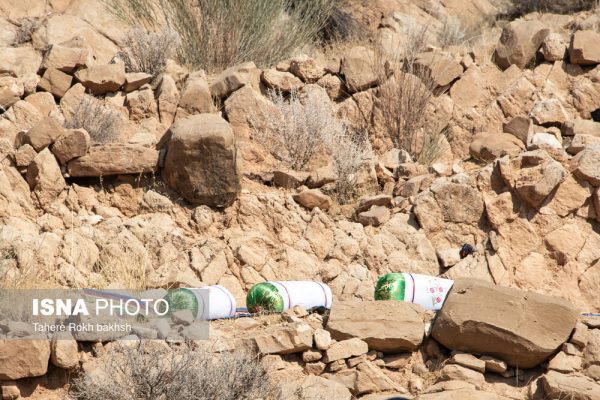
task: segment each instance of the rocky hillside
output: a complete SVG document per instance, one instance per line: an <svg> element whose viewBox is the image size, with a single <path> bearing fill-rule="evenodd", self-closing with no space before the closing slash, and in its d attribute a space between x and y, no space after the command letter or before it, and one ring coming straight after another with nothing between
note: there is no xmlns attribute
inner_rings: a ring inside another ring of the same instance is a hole
<svg viewBox="0 0 600 400"><path fill-rule="evenodd" d="M534 12L506 21L505 4L485 0L437 1L350 1L342 8L367 35L325 48L309 49L269 67L249 61L215 73L193 70L169 58L160 71L134 72L127 59L129 27L95 1L4 0L0 5L0 270L2 287L174 288L221 284L232 292L241 306L251 285L268 280L320 280L330 285L336 302L362 301L377 316L373 329L386 330L385 317L372 296L377 277L388 272L411 272L519 289L566 300L574 320L562 327L531 365L534 375L516 376L525 365L495 350L515 340L482 339L483 348L447 340L463 330L421 334L432 318L420 309L412 322L421 331L407 347L379 348L357 333L340 333L331 349L316 339L324 324L315 314L293 316L266 328L288 332L293 348L259 349L279 372L293 364L296 378L316 374L319 386L341 385L339 399L392 391L425 399L442 399L449 390L467 391L474 398L555 398L598 399L598 323L592 318L578 324L575 333L590 330L590 342L570 334L580 313L600 313L600 231L600 33L600 14L594 10L560 14ZM273 92L296 98L305 118L303 143L311 143L309 160L297 167L279 151L282 136L260 136L280 120L291 120ZM394 60L378 65L379 57L391 58L415 38L422 31L423 45L410 61L415 71L426 71L430 81L415 84L407 70L392 72ZM421 151L403 150L392 134L396 103L424 120L409 133ZM3 384L3 397L26 378L47 374L50 347L32 355L42 367L14 373L0 373L0 380L19 380L14 384ZM332 131L335 145L313 141L319 129L338 125L367 135L366 146ZM433 155L426 160L423 155L427 134L436 137ZM517 321L546 317L544 308L533 308L537 315L518 315ZM521 341L544 340L536 325ZM429 92L421 104L411 103L410 93L423 93L422 86ZM461 260L457 251L466 242L476 250ZM259 332L273 321L248 322ZM514 352L535 353L535 345L525 344ZM234 341L227 325L223 336ZM298 347L296 336L309 337ZM497 395L474 394L477 388ZM358 153L365 156L355 168Z"/></svg>

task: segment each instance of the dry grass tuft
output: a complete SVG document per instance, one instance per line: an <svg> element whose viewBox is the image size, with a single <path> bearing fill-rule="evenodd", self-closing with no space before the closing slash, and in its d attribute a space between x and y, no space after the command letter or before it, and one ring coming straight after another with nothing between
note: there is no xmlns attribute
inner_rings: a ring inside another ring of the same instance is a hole
<svg viewBox="0 0 600 400"><path fill-rule="evenodd" d="M89 133L92 143L108 143L114 141L119 137L124 126L123 120L120 113L104 103L100 100L86 94L83 100L76 109L72 117L66 121L66 128L73 129L84 129Z"/></svg>
<svg viewBox="0 0 600 400"><path fill-rule="evenodd" d="M181 45L177 47L177 55L180 62L191 66L195 69L203 69L211 72L218 71L245 61L253 61L260 65L271 65L290 56L292 52L314 42L330 17L333 7L333 0L134 0L104 0L112 13L133 26L151 27L157 32L167 27L175 31L179 37Z"/></svg>
<svg viewBox="0 0 600 400"><path fill-rule="evenodd" d="M413 158L426 165L438 157L443 149L441 145L442 139L439 127L428 126L425 110L427 106L433 98L436 85L429 70L423 67L416 62L418 56L425 48L429 40L428 27L415 24L409 27L406 32L406 39L402 46L395 55L378 51L374 66L380 77L380 82L384 82L377 90L376 105L386 128L386 134L392 143L394 147L406 150Z"/></svg>
<svg viewBox="0 0 600 400"><path fill-rule="evenodd" d="M177 34L172 30L168 29L158 33L151 32L141 29L132 29L128 34L126 38L126 44L129 50L124 57L128 72L145 72L155 77L163 71L166 65L166 60L173 55L178 42Z"/></svg>
<svg viewBox="0 0 600 400"><path fill-rule="evenodd" d="M195 351L186 346L176 350L163 347L149 346L141 341L139 345L129 346L125 344L117 346L104 357L99 367L91 373L77 378L72 382L70 393L72 400L158 400L167 399L190 400L235 399L246 400L254 399L274 400L279 398L279 391L271 382L257 357L245 351L217 354Z"/></svg>
<svg viewBox="0 0 600 400"><path fill-rule="evenodd" d="M333 116L331 106L328 101L311 92L304 95L297 91L293 91L286 97L281 92L269 91L269 97L275 106L275 110L261 110L259 115L252 116L251 121L265 120L265 127L261 129L255 128L260 124L252 123L254 127L253 137L268 148L274 157L288 164L292 169L301 170L305 168L311 159L317 154L325 150L327 138L336 136L343 127L340 121Z"/></svg>

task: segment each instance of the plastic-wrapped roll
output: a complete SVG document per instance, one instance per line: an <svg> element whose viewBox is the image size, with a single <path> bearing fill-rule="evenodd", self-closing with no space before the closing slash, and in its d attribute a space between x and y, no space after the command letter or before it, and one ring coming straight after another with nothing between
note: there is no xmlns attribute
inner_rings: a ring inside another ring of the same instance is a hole
<svg viewBox="0 0 600 400"><path fill-rule="evenodd" d="M454 281L432 276L407 273L389 273L380 277L377 282L374 295L375 300L396 300L410 302L420 305L427 309L436 311L441 309L448 293L453 285Z"/></svg>
<svg viewBox="0 0 600 400"><path fill-rule="evenodd" d="M217 285L199 288L182 288L169 291L165 298L169 306L169 312L172 313L178 310L190 309L196 319L209 320L234 317L236 313L236 305L235 298L224 286Z"/></svg>
<svg viewBox="0 0 600 400"><path fill-rule="evenodd" d="M254 313L261 312L282 312L297 305L301 305L308 310L321 307L326 308L331 308L333 299L331 290L325 283L310 281L272 281L255 284L248 293L246 302L249 311Z"/></svg>

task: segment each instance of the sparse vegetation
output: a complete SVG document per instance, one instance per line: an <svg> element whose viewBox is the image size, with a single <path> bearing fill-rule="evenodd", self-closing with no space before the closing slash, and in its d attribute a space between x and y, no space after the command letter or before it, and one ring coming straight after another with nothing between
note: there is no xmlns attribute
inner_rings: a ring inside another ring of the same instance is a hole
<svg viewBox="0 0 600 400"><path fill-rule="evenodd" d="M253 61L260 65L269 65L286 58L295 50L314 42L331 14L333 6L333 0L165 0L105 0L110 10L117 16L133 26L141 26L159 31L167 27L176 32L180 40L180 44L177 48L177 56L181 63L190 65L196 69L204 69L210 72L220 70L245 61Z"/></svg>
<svg viewBox="0 0 600 400"><path fill-rule="evenodd" d="M251 117L253 121L264 120L266 124L253 123L254 127L253 137L269 149L273 156L285 162L291 169L303 170L315 156L321 153L328 153L332 158L333 166L337 175L335 196L342 202L352 199L356 193L357 173L373 155L367 133L363 132L356 133L348 130L341 120L334 116L331 105L327 99L314 92L302 94L293 90L287 98L282 93L271 91L269 96L275 107L273 111L265 110L259 115Z"/></svg>
<svg viewBox="0 0 600 400"><path fill-rule="evenodd" d="M154 77L163 71L166 65L166 60L172 56L177 45L178 38L175 32L169 29L156 33L137 28L130 31L127 36L126 42L129 52L124 54L125 62L128 72L146 72Z"/></svg>
<svg viewBox="0 0 600 400"><path fill-rule="evenodd" d="M140 342L138 346L118 345L103 357L100 366L90 374L83 375L73 380L70 392L71 397L76 400L158 400L167 399L190 400L236 399L254 399L273 400L279 398L279 390L271 383L267 374L256 356L246 351L216 354L192 350L186 346L176 349Z"/></svg>
<svg viewBox="0 0 600 400"><path fill-rule="evenodd" d="M70 129L84 129L88 132L93 143L107 143L113 141L119 137L124 124L120 113L104 103L100 100L88 95L87 94L76 109L72 117L66 121L66 127Z"/></svg>
<svg viewBox="0 0 600 400"><path fill-rule="evenodd" d="M354 198L360 194L357 187L360 169L367 166L367 162L372 159L373 156L370 142L366 133L353 133L345 129L339 131L329 139L329 147L332 158L333 166L337 176L336 184L336 197L341 204Z"/></svg>
<svg viewBox="0 0 600 400"><path fill-rule="evenodd" d="M252 116L254 131L253 137L270 149L273 156L287 163L292 169L301 170L305 168L310 160L317 154L325 149L327 138L337 136L343 128L342 123L333 116L330 105L317 95L311 92L303 95L297 91L292 91L287 98L280 92L270 91L269 96L275 107L275 110L261 110L261 115ZM266 121L266 126L258 128L257 120L262 120Z"/></svg>
<svg viewBox="0 0 600 400"><path fill-rule="evenodd" d="M429 70L416 62L418 54L423 51L429 39L427 26L413 25L406 30L407 37L405 43L397 52L398 56L387 54L378 54L374 67L380 76L380 81L385 83L378 88L377 105L385 126L387 135L394 147L404 149L416 160L423 164L427 164L436 159L442 151L440 127L428 126L425 109L434 96L435 83Z"/></svg>

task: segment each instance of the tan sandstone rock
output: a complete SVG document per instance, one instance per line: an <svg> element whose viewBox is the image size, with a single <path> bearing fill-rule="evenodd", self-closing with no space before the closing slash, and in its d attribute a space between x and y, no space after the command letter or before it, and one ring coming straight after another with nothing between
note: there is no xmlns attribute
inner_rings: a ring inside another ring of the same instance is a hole
<svg viewBox="0 0 600 400"><path fill-rule="evenodd" d="M75 158L86 155L90 147L90 135L83 129L69 129L53 143L51 150L60 162L61 164L66 165L67 162Z"/></svg>
<svg viewBox="0 0 600 400"><path fill-rule="evenodd" d="M523 69L533 60L537 51L546 37L550 34L550 30L544 23L534 20L527 21L521 20L516 20L509 23L503 28L499 43L496 48L495 53L495 58L496 62L501 68L505 69L514 64Z"/></svg>
<svg viewBox="0 0 600 400"><path fill-rule="evenodd" d="M13 380L30 377L42 376L47 372L50 355L50 348L49 341L45 339L24 339L22 340L0 340L0 380Z"/></svg>
<svg viewBox="0 0 600 400"><path fill-rule="evenodd" d="M46 148L37 154L27 169L26 178L29 185L41 206L47 206L57 199L59 195L66 187L66 183L61 173L59 165L50 150Z"/></svg>
<svg viewBox="0 0 600 400"><path fill-rule="evenodd" d="M422 342L424 333L423 310L420 306L410 303L395 301L366 301L352 300L350 301L337 301L332 307L326 328L335 340L343 340L351 338L359 338L367 342L370 349L386 352L394 353L406 351L415 351Z"/></svg>
<svg viewBox="0 0 600 400"><path fill-rule="evenodd" d="M198 114L179 121L172 125L170 129L171 134L162 175L168 185L179 193L187 200L195 204L202 204L214 207L227 207L236 199L240 189L240 174L237 157L237 150L233 133L228 123L219 116L212 114Z"/></svg>
<svg viewBox="0 0 600 400"><path fill-rule="evenodd" d="M96 65L77 71L74 76L80 81L85 88L95 95L104 94L110 92L117 92L125 82L125 68L124 64L108 64L106 65Z"/></svg>
<svg viewBox="0 0 600 400"><path fill-rule="evenodd" d="M495 286L486 282L470 279L457 279L448 297L433 326L432 336L439 342L449 348L470 353L481 353L493 356L505 361L510 365L522 368L531 368L537 366L557 350L568 338L576 323L577 311L565 300L511 288Z"/></svg>
<svg viewBox="0 0 600 400"><path fill-rule="evenodd" d="M69 161L67 165L67 170L70 176L80 177L89 176L96 177L123 174L134 174L147 173L155 171L157 167L159 154L157 150L138 145L126 144L106 144L92 146L87 154L81 157Z"/></svg>
<svg viewBox="0 0 600 400"><path fill-rule="evenodd" d="M569 48L569 59L572 64L585 65L591 65L600 64L600 48L597 46L600 41L600 34L597 33L591 30L579 30L574 33Z"/></svg>

